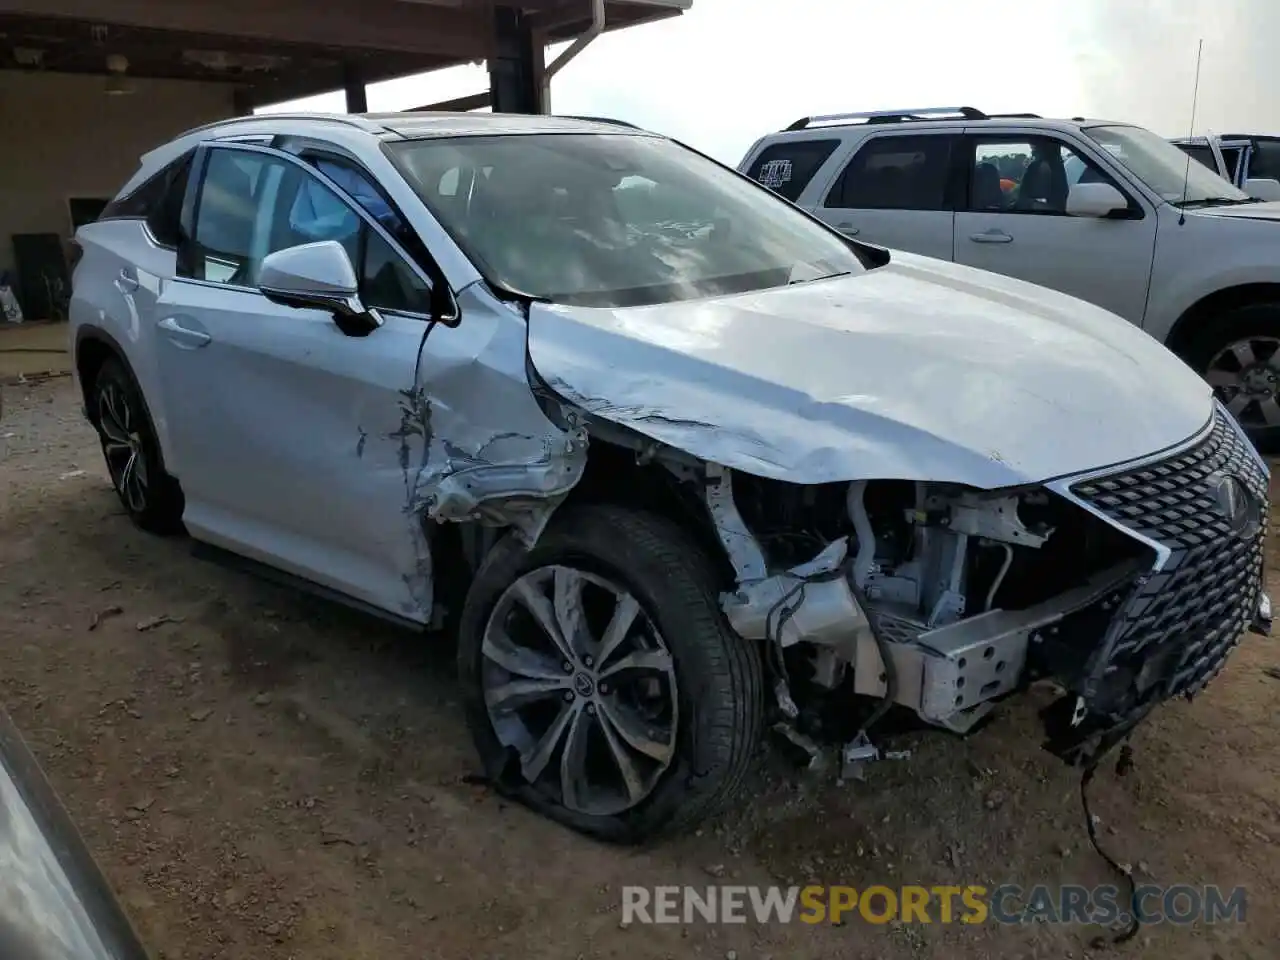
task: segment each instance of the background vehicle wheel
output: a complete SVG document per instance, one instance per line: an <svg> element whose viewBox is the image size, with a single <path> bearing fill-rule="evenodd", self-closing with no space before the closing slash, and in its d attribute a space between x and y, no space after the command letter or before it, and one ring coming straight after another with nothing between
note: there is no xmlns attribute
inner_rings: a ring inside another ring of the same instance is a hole
<svg viewBox="0 0 1280 960"><path fill-rule="evenodd" d="M1186 361L1209 382L1218 397L1237 418L1258 447L1271 451L1280 448L1280 304L1257 304L1237 308L1221 316L1195 340L1186 352Z"/></svg>
<svg viewBox="0 0 1280 960"><path fill-rule="evenodd" d="M600 839L631 844L690 826L723 806L737 789L759 739L764 705L760 658L755 646L734 635L723 619L709 563L690 539L666 519L622 508L591 506L558 513L531 552L509 537L496 545L480 568L462 613L458 655L469 723L485 769L498 788L557 821Z"/></svg>
<svg viewBox="0 0 1280 960"><path fill-rule="evenodd" d="M110 477L125 510L140 527L153 533L168 534L180 532L183 507L181 491L176 481L165 472L156 435L140 390L133 378L119 361L113 358L105 361L94 378L91 394L91 411L99 436Z"/></svg>

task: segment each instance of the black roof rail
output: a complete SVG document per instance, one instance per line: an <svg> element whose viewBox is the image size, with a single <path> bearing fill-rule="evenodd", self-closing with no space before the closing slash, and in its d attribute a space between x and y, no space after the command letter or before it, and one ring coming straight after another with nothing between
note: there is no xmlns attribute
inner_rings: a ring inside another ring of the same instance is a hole
<svg viewBox="0 0 1280 960"><path fill-rule="evenodd" d="M985 120L988 116L977 108L962 106L960 107L936 107L859 112L802 117L785 128L788 131L803 130L816 123L835 123L853 120L862 120L868 123L894 123L915 120L942 119L958 117L968 120Z"/></svg>
<svg viewBox="0 0 1280 960"><path fill-rule="evenodd" d="M1005 113L989 114L987 119L1044 119L1040 114L1029 112L1019 112L1017 113Z"/></svg>

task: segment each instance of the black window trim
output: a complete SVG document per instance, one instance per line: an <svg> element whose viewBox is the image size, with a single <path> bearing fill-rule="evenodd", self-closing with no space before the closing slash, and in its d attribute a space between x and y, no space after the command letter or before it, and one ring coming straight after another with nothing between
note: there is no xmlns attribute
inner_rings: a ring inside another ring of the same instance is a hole
<svg viewBox="0 0 1280 960"><path fill-rule="evenodd" d="M1127 202L1127 209L1124 213L1112 216L1107 219L1140 221L1146 218L1146 210L1125 184L1086 150L1055 131L1038 130L992 131L980 131L969 129L962 136L962 148L958 154L958 167L961 171L959 201L956 205L956 212L998 215L1026 215L1042 217L1072 217L1064 211L1014 209L1006 210L975 210L970 207L970 193L978 143L1004 142L1009 143L1029 143L1034 139L1048 139L1064 146L1088 165L1102 173Z"/></svg>
<svg viewBox="0 0 1280 960"><path fill-rule="evenodd" d="M903 130L876 132L857 140L825 192L822 203L822 209L848 209L934 213L955 213L959 208L959 200L968 200L966 195L957 195L957 167L961 154L955 149L964 136L961 131L953 129L925 130ZM849 170L865 149L877 142L906 138L947 138L949 150L943 187L942 205L936 208L876 207L855 208L833 205L833 199L843 199L844 181Z"/></svg>
<svg viewBox="0 0 1280 960"><path fill-rule="evenodd" d="M156 236L150 214L142 218L145 232L152 243L162 249L176 252L183 239L181 220L183 197L179 197L176 222L174 226L177 239L174 243L167 243ZM184 189L189 184L195 169L195 149L187 151L165 169L171 171L177 171L186 166ZM162 210L166 209L175 192L176 181L171 180L168 185L161 206Z"/></svg>
<svg viewBox="0 0 1280 960"><path fill-rule="evenodd" d="M200 199L210 157L215 150L259 154L281 160L294 166L329 189L361 219L366 227L373 229L432 291L449 288L442 272L432 257L432 270L424 269L382 225L339 185L314 166L295 154L267 145L234 141L206 141L196 147L181 214L183 240L190 239L199 214ZM378 308L380 312L429 322L438 321L447 325L458 322L456 302L450 290L451 313L447 315L385 308ZM176 274L174 279L184 283L248 292L262 296L257 287L212 281ZM185 266L179 257L179 269Z"/></svg>

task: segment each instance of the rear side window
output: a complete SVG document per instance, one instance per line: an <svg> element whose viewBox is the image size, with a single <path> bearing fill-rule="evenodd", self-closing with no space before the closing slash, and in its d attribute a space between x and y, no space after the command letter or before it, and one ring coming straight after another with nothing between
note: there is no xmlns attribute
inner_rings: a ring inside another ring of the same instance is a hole
<svg viewBox="0 0 1280 960"><path fill-rule="evenodd" d="M788 140L768 146L756 157L748 171L749 176L792 202L797 201L804 189L817 171L831 155L839 144L838 140Z"/></svg>
<svg viewBox="0 0 1280 960"><path fill-rule="evenodd" d="M864 209L948 210L946 199L954 136L934 135L881 136L870 139L856 152L835 184L826 201L826 207Z"/></svg>
<svg viewBox="0 0 1280 960"><path fill-rule="evenodd" d="M99 220L120 219L144 219L157 242L162 245L172 247L178 244L180 213L192 161L193 150L171 162L128 194L108 203L98 218Z"/></svg>

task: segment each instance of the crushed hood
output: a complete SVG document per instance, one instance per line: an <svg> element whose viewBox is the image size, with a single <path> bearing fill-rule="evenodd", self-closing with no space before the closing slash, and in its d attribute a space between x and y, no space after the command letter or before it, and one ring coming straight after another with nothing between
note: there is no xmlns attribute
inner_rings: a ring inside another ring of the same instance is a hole
<svg viewBox="0 0 1280 960"><path fill-rule="evenodd" d="M992 488L1041 481L1141 457L1187 439L1208 421L1212 403L1208 385L1156 341L1121 318L1071 297L985 272L895 251L890 265L857 275L734 296L615 310L534 303L528 316L531 365L553 390L590 413L703 459L757 475L800 483L882 478L925 479Z"/></svg>

